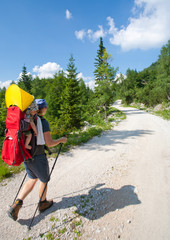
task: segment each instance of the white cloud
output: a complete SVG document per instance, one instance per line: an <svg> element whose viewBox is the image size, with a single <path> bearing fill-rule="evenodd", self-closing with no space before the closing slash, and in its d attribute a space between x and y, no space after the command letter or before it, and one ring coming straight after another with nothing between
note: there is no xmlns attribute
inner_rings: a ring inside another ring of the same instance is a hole
<svg viewBox="0 0 170 240"><path fill-rule="evenodd" d="M75 31L76 38L80 40L82 40L87 36L90 40L90 41L94 42L98 40L100 37L104 37L106 33L101 25L97 26L99 27L99 30L94 31L90 29L89 29L86 31L83 29L79 31Z"/></svg>
<svg viewBox="0 0 170 240"><path fill-rule="evenodd" d="M80 79L82 78L86 85L87 86L92 89L94 89L95 83L94 78L90 77L86 77L82 74L84 73L78 73L77 78Z"/></svg>
<svg viewBox="0 0 170 240"><path fill-rule="evenodd" d="M114 25L114 21L111 25L113 19L111 17L107 18L110 28L108 32L112 35L110 42L115 45L121 46L122 50L138 49L137 48L143 49L147 49L156 47L160 47L167 42L170 37L170 30L169 26L170 18L170 4L169 0L135 0L135 6L132 12L138 13L138 17L129 19L130 23L126 28L124 26L121 30L117 30Z"/></svg>
<svg viewBox="0 0 170 240"><path fill-rule="evenodd" d="M90 80L89 82L85 83L87 87L88 86L90 89L94 90L95 84L95 80Z"/></svg>
<svg viewBox="0 0 170 240"><path fill-rule="evenodd" d="M66 19L68 19L68 20L72 18L72 14L71 13L67 8L66 13Z"/></svg>
<svg viewBox="0 0 170 240"><path fill-rule="evenodd" d="M8 80L4 82L1 82L0 80L0 87L1 89L5 87L7 89L10 85L12 82L12 80Z"/></svg>
<svg viewBox="0 0 170 240"><path fill-rule="evenodd" d="M127 76L121 73L117 73L115 79L116 82L118 83L122 83L127 77Z"/></svg>
<svg viewBox="0 0 170 240"><path fill-rule="evenodd" d="M18 77L18 81L22 76L22 72L21 72ZM31 75L31 76L33 75L29 72L25 74L28 76Z"/></svg>
<svg viewBox="0 0 170 240"><path fill-rule="evenodd" d="M98 26L99 28L100 29L94 32L92 32L94 31L90 29L87 31L88 37L92 42L93 42L97 41L100 37L104 37L105 36L105 32L102 26L100 25Z"/></svg>
<svg viewBox="0 0 170 240"><path fill-rule="evenodd" d="M75 31L76 38L80 40L83 40L84 36L85 38L86 33L84 29L83 29L79 31Z"/></svg>
<svg viewBox="0 0 170 240"><path fill-rule="evenodd" d="M57 73L59 70L63 70L62 69L59 64L58 64L54 62L49 62L45 64L44 64L41 66L36 66L33 68L33 72L37 73L37 75L40 79L43 78L52 78L56 72Z"/></svg>
<svg viewBox="0 0 170 240"><path fill-rule="evenodd" d="M162 47L162 45L167 43L170 38L170 29L169 25L170 21L170 0L134 0L134 6L132 10L133 15L129 19L129 23L126 27L122 26L120 29L116 28L114 20L111 16L107 17L108 25L109 27L106 29L103 28L103 26L99 25L99 30L95 31L90 29L87 31L83 30L79 37L75 36L79 39L83 40L86 35L92 42L97 40L101 37L106 37L106 36L110 38L110 43L114 45L120 46L123 50L127 51L133 49L148 49L153 48Z"/></svg>

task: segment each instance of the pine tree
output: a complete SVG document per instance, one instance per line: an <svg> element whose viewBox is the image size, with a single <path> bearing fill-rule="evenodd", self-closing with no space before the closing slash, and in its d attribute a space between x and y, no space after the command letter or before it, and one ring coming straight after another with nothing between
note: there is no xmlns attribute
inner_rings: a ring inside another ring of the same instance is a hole
<svg viewBox="0 0 170 240"><path fill-rule="evenodd" d="M60 116L60 108L62 103L63 93L65 92L66 84L66 79L65 75L63 71L60 71L54 75L54 78L49 80L46 87L47 91L46 99L48 103L48 110L47 115L50 115L56 118L56 117L59 118Z"/></svg>
<svg viewBox="0 0 170 240"><path fill-rule="evenodd" d="M100 70L100 68L103 62L103 56L105 49L104 45L103 47L103 43L102 36L100 39L99 50L97 50L97 57L95 59L95 64L94 62L95 68L95 69L94 73L96 81L99 81L103 79L103 74Z"/></svg>
<svg viewBox="0 0 170 240"><path fill-rule="evenodd" d="M75 61L72 55L71 56L69 60L69 63L67 67L67 72L68 72L66 80L66 87L64 92L63 93L63 101L61 104L61 109L60 114L61 112L61 120L63 125L68 129L80 128L81 117L80 102L80 90L79 83L77 79L77 75L74 61Z"/></svg>
<svg viewBox="0 0 170 240"><path fill-rule="evenodd" d="M95 66L96 68L94 72L95 78L95 88L96 102L98 103L99 109L100 111L104 110L105 114L105 119L107 116L107 111L109 106L114 100L114 98L116 94L116 86L115 77L117 70L109 64L109 60L111 59L111 56L103 46L103 42L101 37L100 40L99 50L97 52L97 56Z"/></svg>
<svg viewBox="0 0 170 240"><path fill-rule="evenodd" d="M30 93L31 93L31 88L32 76L30 74L28 75L25 65L23 67L21 76L18 82L18 86L24 90Z"/></svg>

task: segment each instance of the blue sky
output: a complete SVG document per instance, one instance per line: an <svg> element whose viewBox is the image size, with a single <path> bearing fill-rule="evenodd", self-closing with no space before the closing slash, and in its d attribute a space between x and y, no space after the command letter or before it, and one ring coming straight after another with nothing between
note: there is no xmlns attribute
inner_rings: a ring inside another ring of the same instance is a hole
<svg viewBox="0 0 170 240"><path fill-rule="evenodd" d="M170 29L169 25L170 19L170 0L88 0L84 1L76 0L64 0L60 1L54 0L8 0L0 2L0 80L1 86L8 86L12 80L17 81L23 66L25 64L27 71L34 76L45 77L51 76L60 69L66 70L71 53L75 60L77 71L90 86L94 83L94 63L99 45L99 40L102 36L104 45L112 57L111 65L119 68L119 72L125 74L128 68L140 71L149 66L158 59L161 47L169 41L170 37Z"/></svg>

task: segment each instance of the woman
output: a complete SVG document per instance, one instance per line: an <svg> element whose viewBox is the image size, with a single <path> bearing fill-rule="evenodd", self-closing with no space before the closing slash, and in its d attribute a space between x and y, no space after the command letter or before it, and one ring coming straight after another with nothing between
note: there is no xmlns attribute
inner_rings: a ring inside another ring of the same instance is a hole
<svg viewBox="0 0 170 240"><path fill-rule="evenodd" d="M39 191L39 197L41 198L41 202L39 204L39 211L42 212L51 207L53 203L53 200L48 200L46 199L47 191L47 186L43 195L43 193L46 183L50 180L49 175L49 168L48 161L45 154L44 147L44 142L48 147L52 147L57 145L61 143L66 143L67 139L66 137L62 137L62 138L56 140L52 139L50 131L50 129L48 121L44 118L42 117L46 114L47 108L47 104L45 100L46 99L36 99L36 102L38 106L39 110L38 109L38 114L41 120L39 124L38 125L38 135L40 135L40 129L42 132L42 137L40 136L41 139L39 140L41 145L37 145L36 150L34 156L34 160L29 162L25 162L24 165L29 178L29 179L25 184L21 190L16 201L10 208L8 212L9 217L16 221L17 220L19 211L23 204L23 201L26 197L33 189L38 179L40 180Z"/></svg>

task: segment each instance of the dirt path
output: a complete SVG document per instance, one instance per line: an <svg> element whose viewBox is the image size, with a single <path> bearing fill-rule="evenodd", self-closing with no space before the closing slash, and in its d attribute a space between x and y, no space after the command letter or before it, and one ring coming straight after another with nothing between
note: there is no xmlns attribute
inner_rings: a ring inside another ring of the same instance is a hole
<svg viewBox="0 0 170 240"><path fill-rule="evenodd" d="M131 240L166 240L170 239L170 141L170 122L142 111L131 108L122 108L119 101L114 104L127 114L127 119L123 121L111 131L106 132L100 137L96 137L87 143L70 151L70 152L59 157L57 164L53 172L49 186L48 197L54 199L54 204L52 208L40 215L37 212L31 231L26 230L29 224L38 201L38 185L26 199L23 207L20 211L18 222L13 221L7 216L6 212L15 194L24 175L24 172L2 183L0 187L0 239L4 240L37 239L65 239L112 240L116 239ZM54 160L50 160L51 166Z"/></svg>

